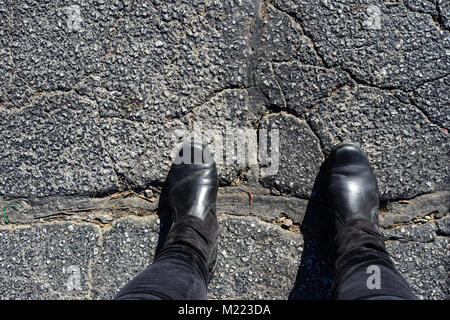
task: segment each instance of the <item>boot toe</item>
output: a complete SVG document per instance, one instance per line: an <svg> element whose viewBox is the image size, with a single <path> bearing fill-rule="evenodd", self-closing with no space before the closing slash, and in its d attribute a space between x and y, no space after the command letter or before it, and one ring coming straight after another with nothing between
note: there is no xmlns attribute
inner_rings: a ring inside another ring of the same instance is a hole
<svg viewBox="0 0 450 320"><path fill-rule="evenodd" d="M370 166L368 159L364 152L360 148L359 146L353 143L347 142L343 142L334 147L330 153L329 159L330 167L331 169L335 167L340 167L350 165L365 165Z"/></svg>
<svg viewBox="0 0 450 320"><path fill-rule="evenodd" d="M173 162L173 163L177 165L186 164L197 164L210 165L214 163L214 159L209 148L204 144L198 141L191 141L182 145L178 151L177 155Z"/></svg>
<svg viewBox="0 0 450 320"><path fill-rule="evenodd" d="M168 194L169 206L175 214L173 219L176 220L182 216L191 215L204 220L206 215L210 212L210 208L215 207L218 189L218 175L216 165L208 147L200 142L196 141L192 141L183 145L178 152L178 156L174 161L168 176Z"/></svg>
<svg viewBox="0 0 450 320"><path fill-rule="evenodd" d="M328 177L327 175L328 194L330 206L337 221L341 224L357 219L362 219L370 221L377 225L377 217L376 217L379 199L378 200L377 183L376 178L373 172L366 154L355 144L346 142L339 144L332 149L328 159Z"/></svg>

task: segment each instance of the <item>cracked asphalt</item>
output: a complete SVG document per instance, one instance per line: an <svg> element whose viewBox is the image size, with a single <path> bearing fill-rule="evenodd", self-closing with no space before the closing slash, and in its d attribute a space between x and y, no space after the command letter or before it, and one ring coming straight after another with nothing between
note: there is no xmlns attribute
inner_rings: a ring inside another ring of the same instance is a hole
<svg viewBox="0 0 450 320"><path fill-rule="evenodd" d="M220 184L218 207L220 225L219 264L209 292L210 299L329 299L333 270L327 237L327 212L321 168L332 146L341 141L356 141L368 155L378 179L382 205L380 221L392 259L420 299L449 299L450 202L449 155L450 105L450 2L445 0L317 0L254 0L204 1L84 0L64 1L0 0L0 208L10 204L0 226L0 238L3 248L0 258L0 298L5 299L108 299L152 261L160 233L160 221L156 212L162 185L169 170L173 148L180 141L176 131L192 132L200 122L202 129L223 132L239 128L255 133L279 129L279 168L275 174L267 174L267 164L259 157L254 165L235 161L218 164ZM205 142L214 144L214 139L208 135Z"/></svg>

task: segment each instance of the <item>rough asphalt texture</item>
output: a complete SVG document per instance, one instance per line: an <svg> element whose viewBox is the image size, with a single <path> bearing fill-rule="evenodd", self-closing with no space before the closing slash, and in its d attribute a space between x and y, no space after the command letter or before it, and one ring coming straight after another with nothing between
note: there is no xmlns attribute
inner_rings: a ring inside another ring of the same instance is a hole
<svg viewBox="0 0 450 320"><path fill-rule="evenodd" d="M160 226L156 212L161 185L167 175L174 146L180 140L176 130L193 131L196 122L205 130L247 129L255 133L279 129L280 165L276 174L268 176L262 157L254 166L239 162L219 164L221 186L218 203L221 231L218 271L210 287L209 298L278 299L329 299L333 269L329 251L326 200L323 192L322 165L332 146L340 141L355 141L366 151L377 175L383 207L380 220L391 257L420 299L448 299L450 295L449 144L450 115L450 2L445 0L361 1L342 0L130 1L77 0L69 1L0 0L0 209L10 204L0 227L2 250L0 257L0 298L5 299L108 299L151 262L158 242Z"/></svg>

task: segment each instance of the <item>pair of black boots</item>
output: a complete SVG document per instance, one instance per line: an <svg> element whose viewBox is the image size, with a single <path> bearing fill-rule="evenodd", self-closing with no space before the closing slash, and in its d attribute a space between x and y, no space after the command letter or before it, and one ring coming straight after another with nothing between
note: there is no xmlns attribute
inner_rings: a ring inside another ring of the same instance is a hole
<svg viewBox="0 0 450 320"><path fill-rule="evenodd" d="M172 216L173 224L168 234L162 250L172 244L182 244L187 245L197 251L208 264L210 279L213 274L217 259L217 249L218 227L216 212L216 201L218 189L218 176L215 162L206 146L198 142L191 142L182 147L172 165L167 179L168 199L168 206ZM359 147L351 143L339 143L331 152L327 160L327 182L329 203L333 216L336 235L344 225L356 220L363 220L373 224L378 230L378 209L379 201L376 179L366 156Z"/></svg>

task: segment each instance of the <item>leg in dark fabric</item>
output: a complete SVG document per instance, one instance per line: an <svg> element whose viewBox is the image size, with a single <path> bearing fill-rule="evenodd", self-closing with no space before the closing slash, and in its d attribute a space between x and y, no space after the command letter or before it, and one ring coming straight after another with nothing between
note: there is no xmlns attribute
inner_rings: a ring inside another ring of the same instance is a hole
<svg viewBox="0 0 450 320"><path fill-rule="evenodd" d="M165 199L158 207L170 216L172 223L161 250L157 254L153 264L135 278L122 289L115 299L165 299L188 300L207 300L207 288L217 262L217 240L219 231L216 210L216 201L218 189L218 177L216 165L207 146L197 141L191 141L184 144L179 150L176 158L173 162L164 186L160 200Z"/></svg>
<svg viewBox="0 0 450 320"><path fill-rule="evenodd" d="M188 246L180 244L166 246L158 256L156 261L145 270L128 283L118 294L115 299L131 299L136 300L140 299L153 300L167 299L184 300L207 300L207 286L208 270L206 261L194 250Z"/></svg>
<svg viewBox="0 0 450 320"><path fill-rule="evenodd" d="M355 220L343 226L336 236L337 251L336 268L336 275L334 280L333 291L335 298L345 300L366 299L370 300L377 299L383 299L387 300L398 299L416 299L406 281L396 269L386 250L382 236L378 230L373 224L366 220Z"/></svg>

